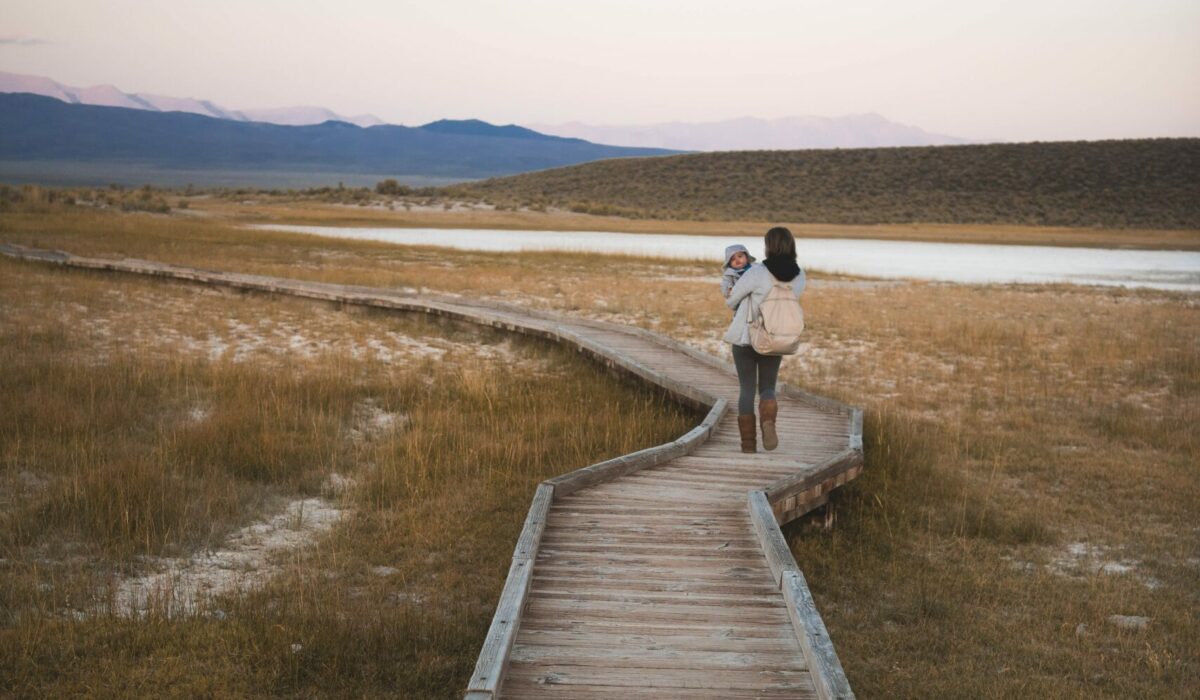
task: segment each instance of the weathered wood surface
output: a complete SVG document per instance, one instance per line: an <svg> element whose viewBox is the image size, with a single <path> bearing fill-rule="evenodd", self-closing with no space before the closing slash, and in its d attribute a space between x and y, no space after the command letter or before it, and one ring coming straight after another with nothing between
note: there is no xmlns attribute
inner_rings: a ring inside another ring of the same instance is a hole
<svg viewBox="0 0 1200 700"><path fill-rule="evenodd" d="M649 331L560 316L507 305L447 297L413 296L388 290L200 270L145 261L78 258L67 253L0 245L6 255L84 268L127 272L374 307L431 314L537 336L569 345L606 366L663 388L684 403L710 411L703 424L674 442L564 474L539 486L515 550L509 574L466 695L470 698L549 696L576 698L686 698L853 697L832 644L778 526L826 502L829 490L858 475L862 462L862 415L858 409L786 386L779 393L780 449L770 453L740 454L736 424L725 402L736 402L737 384L731 364Z"/></svg>

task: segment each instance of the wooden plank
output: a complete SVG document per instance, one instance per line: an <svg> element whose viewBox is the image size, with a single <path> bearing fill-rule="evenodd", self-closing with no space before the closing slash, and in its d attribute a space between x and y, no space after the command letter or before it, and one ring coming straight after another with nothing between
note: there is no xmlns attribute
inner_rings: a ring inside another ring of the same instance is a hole
<svg viewBox="0 0 1200 700"><path fill-rule="evenodd" d="M585 587L590 591L631 588L649 592L655 591L689 593L698 595L717 594L750 595L774 595L776 591L769 579L753 582L707 581L678 577L671 579L648 579L634 575L615 581L599 579L585 572L558 572L544 573L537 571L534 577L530 595L539 595L543 592L563 588L579 591Z"/></svg>
<svg viewBox="0 0 1200 700"><path fill-rule="evenodd" d="M798 571L795 561L783 537L765 493L761 491L751 491L748 495L748 506L755 531L760 539L761 545L773 578L777 586L781 584L783 573L787 571Z"/></svg>
<svg viewBox="0 0 1200 700"><path fill-rule="evenodd" d="M748 540L733 542L718 537L704 542L695 541L676 544L664 544L662 539L643 538L634 540L622 540L618 538L590 538L584 539L559 538L552 540L543 540L543 547L548 551L582 553L614 553L639 554L644 556L697 555L710 557L728 554L741 556L755 554L759 551L758 544Z"/></svg>
<svg viewBox="0 0 1200 700"><path fill-rule="evenodd" d="M606 531L617 533L624 531L641 532L647 534L694 532L698 535L739 532L743 527L749 527L749 521L744 517L739 518L725 516L715 517L691 516L670 512L659 513L628 508L608 514L597 512L566 514L552 513L548 522L549 528L588 529L602 528Z"/></svg>
<svg viewBox="0 0 1200 700"><path fill-rule="evenodd" d="M675 561L669 566L659 566L654 563L644 564L628 561L602 561L550 557L537 560L538 575L548 578L567 578L577 580L576 587L590 587L607 586L611 583L603 580L602 572L620 573L622 581L629 581L631 585L648 586L650 582L677 583L672 589L686 590L689 584L744 585L760 586L773 582L769 571L764 565L746 566L754 562L716 562L711 566L700 567ZM684 575L693 577L685 580Z"/></svg>
<svg viewBox="0 0 1200 700"><path fill-rule="evenodd" d="M796 451L803 451L817 447L840 451L847 448L847 431L828 432L812 430L800 430L795 433L789 432L781 432L779 436L785 440L781 444L781 449L785 452L775 451L754 453L767 457L775 456L780 454L789 455ZM737 439L739 435L733 432L726 432L722 431L713 435L714 444Z"/></svg>
<svg viewBox="0 0 1200 700"><path fill-rule="evenodd" d="M835 454L845 449L846 443L845 436L832 437L819 439L815 437L805 437L803 445L790 445L786 435L781 435L780 449L769 453L773 455L784 456L806 462L822 461L830 455ZM737 453L740 448L740 440L735 435L714 435L709 442L709 446L726 451Z"/></svg>
<svg viewBox="0 0 1200 700"><path fill-rule="evenodd" d="M710 479L702 477L682 478L673 478L669 475L648 475L639 479L632 477L620 480L620 484L623 488L638 491L658 493L668 497L673 493L679 493L694 498L703 498L717 503L741 496L750 489L762 489L763 485L769 485L772 480L748 478L736 479L729 478L719 479ZM614 489L613 493L620 493Z"/></svg>
<svg viewBox="0 0 1200 700"><path fill-rule="evenodd" d="M794 470L805 465L786 453L779 457L773 453L756 453L750 456L742 453L705 449L703 448L688 456L678 458L660 468L664 469L677 468L698 468L711 469L715 466L733 469L741 468L764 469L785 469Z"/></svg>
<svg viewBox="0 0 1200 700"><path fill-rule="evenodd" d="M645 566L658 566L662 568L668 568L682 576L691 572L709 570L713 557L706 554L698 554L692 557L676 557L665 559L656 555L630 555L596 554L572 555L544 552L536 560L539 565L559 567L588 567L592 566L623 567L629 569ZM759 565L758 559L761 555L755 553L750 557L720 557L722 565L728 567L751 567Z"/></svg>
<svg viewBox="0 0 1200 700"><path fill-rule="evenodd" d="M633 562L652 562L657 564L686 566L696 562L710 562L717 558L725 565L755 565L759 563L760 549L738 549L692 548L665 553L660 551L647 551L643 549L605 548L601 549L589 548L578 548L569 543L558 546L544 545L537 554L538 560L604 562L608 563Z"/></svg>
<svg viewBox="0 0 1200 700"><path fill-rule="evenodd" d="M568 550L586 552L620 551L630 553L636 552L651 555L666 555L676 553L688 554L693 552L708 554L715 554L741 552L759 552L758 543L751 538L742 538L736 541L720 537L712 537L702 541L669 542L660 537L648 538L622 538L593 533L578 533L579 537L566 537L553 532L550 536L543 536L542 543L544 547L556 551Z"/></svg>
<svg viewBox="0 0 1200 700"><path fill-rule="evenodd" d="M673 462L627 476L622 482L631 484L652 482L666 485L699 486L735 486L749 482L766 480L775 482L779 477L772 478L765 473L750 469L738 470L719 467L720 462L714 462L710 469L700 469L682 466L676 467ZM774 472L779 473L783 469L779 469ZM795 471L794 465L791 471Z"/></svg>
<svg viewBox="0 0 1200 700"><path fill-rule="evenodd" d="M653 485L641 484L637 481L622 479L615 482L597 485L586 492L578 495L581 500L609 497L618 497L624 502L631 502L635 500L649 500L653 503L664 502L670 502L672 495L689 493L693 485L692 481L680 479L676 480L671 480Z"/></svg>
<svg viewBox="0 0 1200 700"><path fill-rule="evenodd" d="M544 536L545 528L554 495L554 486L543 483L538 486L516 546L513 558L527 560L536 556L541 541Z"/></svg>
<svg viewBox="0 0 1200 700"><path fill-rule="evenodd" d="M676 566L668 567L614 562L598 563L588 563L575 560L566 561L542 560L537 562L536 566L546 579L574 580L573 590L599 590L608 585L598 580L597 576L630 580L630 584L649 588L658 583L671 590L689 587L681 582L685 579L696 587L706 586L718 590L725 590L733 586L746 586L757 592L760 585L774 585L769 570L764 566L753 567L735 566L717 568L698 566Z"/></svg>
<svg viewBox="0 0 1200 700"><path fill-rule="evenodd" d="M515 678L510 688L506 688L505 698L567 698L574 700L770 700L778 699L803 700L816 697L813 691L790 688L768 689L691 688L639 687L576 683L567 684L549 683L545 678L534 675Z"/></svg>
<svg viewBox="0 0 1200 700"><path fill-rule="evenodd" d="M678 577L689 576L711 580L722 580L748 578L742 572L753 572L754 577L749 580L760 580L758 576L771 577L771 572L757 562L743 560L726 562L722 560L715 568L710 558L698 558L692 561L677 559L661 564L653 558L591 558L543 556L536 560L539 570L543 567L549 572L608 572L614 574L626 575L643 571L652 576Z"/></svg>
<svg viewBox="0 0 1200 700"><path fill-rule="evenodd" d="M845 416L830 416L826 414L815 413L810 409L794 402L780 404L780 413L776 421L781 425L788 426L800 431L811 431L834 435L848 436L851 423Z"/></svg>
<svg viewBox="0 0 1200 700"><path fill-rule="evenodd" d="M649 487L656 486L672 487L678 485L688 488L699 488L713 490L725 490L741 493L754 488L762 489L781 478L779 470L773 473L748 473L726 472L708 473L692 471L673 471L648 472L637 477L629 477L628 483ZM784 472L784 476L791 472Z"/></svg>
<svg viewBox="0 0 1200 700"><path fill-rule="evenodd" d="M809 666L818 698L822 700L852 700L854 696L824 624L817 610L803 575L798 570L787 572L783 582L783 591L790 615Z"/></svg>
<svg viewBox="0 0 1200 700"><path fill-rule="evenodd" d="M780 624L761 625L742 622L718 622L690 619L663 622L616 617L584 620L567 619L547 614L527 614L522 622L522 630L526 629L577 633L581 635L602 634L636 634L640 635L685 634L696 637L709 637L714 635L729 639L785 639L798 646L794 629L789 619L782 620Z"/></svg>
<svg viewBox="0 0 1200 700"><path fill-rule="evenodd" d="M625 505L655 505L665 500L677 505L687 505L703 508L727 506L740 500L737 494L719 493L702 494L697 492L678 489L657 488L651 493L638 493L628 489L617 490L595 487L588 491L588 503L599 504L618 499Z"/></svg>
<svg viewBox="0 0 1200 700"><path fill-rule="evenodd" d="M745 516L739 517L723 514L716 516L700 516L627 507L610 513L593 511L570 514L552 513L549 520L549 527L576 530L583 528L594 529L603 528L604 533L639 532L649 535L673 532L677 533L693 531L698 535L739 532L745 527L749 527L749 521ZM730 504L726 503L719 506L724 510L730 509ZM600 504L580 504L592 507Z"/></svg>
<svg viewBox="0 0 1200 700"><path fill-rule="evenodd" d="M708 460L704 462L690 462L681 464L679 458L669 463L655 467L653 474L667 477L698 480L711 478L722 479L759 479L764 487L781 478L806 468L806 463L791 461L774 465L763 465L728 463L718 460Z"/></svg>
<svg viewBox="0 0 1200 700"><path fill-rule="evenodd" d="M597 601L612 602L620 602L638 605L645 603L662 603L673 604L731 606L750 608L766 607L779 608L780 602L774 592L766 593L737 594L726 592L706 594L689 592L659 591L639 590L636 585L627 583L623 588L600 587L595 589L585 584L578 585L569 589L533 587L531 594L539 599L579 602Z"/></svg>
<svg viewBox="0 0 1200 700"><path fill-rule="evenodd" d="M710 670L757 670L773 667L805 669L807 662L801 650L756 652L749 651L681 649L659 644L608 647L604 646L584 647L575 646L555 647L538 644L521 644L513 649L512 662L605 668L620 667L656 670L672 669L705 671Z"/></svg>
<svg viewBox="0 0 1200 700"><path fill-rule="evenodd" d="M632 604L612 601L579 601L532 598L528 602L528 614L551 614L580 620L621 618L632 615L644 622L665 622L672 623L685 620L700 620L710 623L778 624L788 622L787 612L782 597L778 600L779 606L775 608L746 608L738 606L655 603Z"/></svg>
<svg viewBox="0 0 1200 700"><path fill-rule="evenodd" d="M725 506L714 512L702 512L669 503L641 504L615 502L610 499L597 499L589 491L570 496L556 501L551 511L551 517L561 517L565 518L633 513L640 514L670 516L680 520L694 521L706 519L721 521L739 517L745 521L744 510L731 506Z"/></svg>
<svg viewBox="0 0 1200 700"><path fill-rule="evenodd" d="M641 543L661 545L665 542L697 547L708 546L718 547L722 545L733 547L745 547L747 539L753 537L749 521L697 524L673 519L656 523L647 522L642 525L614 520L569 520L565 519L552 520L556 524L544 536L558 543L573 542L584 544L597 544L627 542L637 545ZM757 547L757 541L754 541L753 547Z"/></svg>
<svg viewBox="0 0 1200 700"><path fill-rule="evenodd" d="M473 673L468 683L467 692L496 694L501 686L508 666L509 657L516 638L522 612L527 600L532 577L533 563L528 560L513 560L503 590Z"/></svg>
<svg viewBox="0 0 1200 700"><path fill-rule="evenodd" d="M585 542L568 542L562 540L544 545L547 550L561 554L602 554L606 552L653 557L677 555L710 557L735 556L758 556L758 543L748 543L745 539L733 544L728 540L715 539L705 543L687 543L682 546L673 546L665 544L671 540L657 539L640 539L623 542L612 542L612 540L590 539Z"/></svg>
<svg viewBox="0 0 1200 700"><path fill-rule="evenodd" d="M710 651L724 651L733 648L750 653L799 653L804 658L797 641L790 633L775 638L751 637L740 637L715 633L701 633L683 634L677 633L641 634L624 633L619 630L593 631L576 631L529 629L523 626L520 635L523 642L539 646L593 648L598 645L605 648L641 648L656 647L683 650Z"/></svg>
<svg viewBox="0 0 1200 700"><path fill-rule="evenodd" d="M601 492L603 495L621 499L625 504L644 503L655 503L660 499L679 504L701 504L712 507L729 506L731 502L737 502L748 488L761 488L761 483L752 481L750 485L714 484L690 483L685 480L670 480L664 481L651 480L638 482L621 482L620 488Z"/></svg>
<svg viewBox="0 0 1200 700"><path fill-rule="evenodd" d="M659 669L654 673L643 667L611 666L607 668L598 668L519 662L513 661L511 672L515 678L532 678L541 684L558 685L606 685L618 688L648 686L668 690L714 689L763 691L770 690L813 691L812 681L807 669L799 670L752 669L738 670L712 670L701 674L682 669Z"/></svg>
<svg viewBox="0 0 1200 700"><path fill-rule="evenodd" d="M738 478L678 477L667 475L645 475L639 478L631 476L621 482L623 486L656 490L661 489L666 490L681 491L698 495L737 496L752 488L762 488L767 480L760 478Z"/></svg>
<svg viewBox="0 0 1200 700"><path fill-rule="evenodd" d="M614 505L611 511L604 512L604 501L591 501L584 503L578 503L573 506L578 512L552 511L549 517L549 527L578 528L582 526L612 528L616 531L631 529L643 530L648 534L688 528L733 531L750 524L745 512L737 513L739 504L726 501L713 503L708 507L717 512L706 515L701 511L692 508L690 512L680 512L675 509L663 509L651 503L630 501ZM676 508L689 508L688 504L671 504Z"/></svg>

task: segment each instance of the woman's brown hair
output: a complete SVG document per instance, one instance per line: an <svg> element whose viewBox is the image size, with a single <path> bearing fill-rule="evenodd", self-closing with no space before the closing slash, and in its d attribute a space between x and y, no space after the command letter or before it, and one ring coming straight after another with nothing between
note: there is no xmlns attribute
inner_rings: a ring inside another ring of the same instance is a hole
<svg viewBox="0 0 1200 700"><path fill-rule="evenodd" d="M784 227L773 227L765 234L765 254L767 258L785 256L795 260L797 256L794 238L790 230Z"/></svg>

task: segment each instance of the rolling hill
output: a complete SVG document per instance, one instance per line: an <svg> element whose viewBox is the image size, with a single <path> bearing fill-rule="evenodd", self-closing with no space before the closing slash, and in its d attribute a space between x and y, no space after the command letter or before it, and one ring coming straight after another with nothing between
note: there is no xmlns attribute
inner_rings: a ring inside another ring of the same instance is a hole
<svg viewBox="0 0 1200 700"><path fill-rule="evenodd" d="M1080 142L1032 143L872 149L724 152L607 161L447 187L447 195L513 205L564 207L575 211L643 218L856 224L897 223L975 223L1130 228L1200 229L1200 138Z"/></svg>

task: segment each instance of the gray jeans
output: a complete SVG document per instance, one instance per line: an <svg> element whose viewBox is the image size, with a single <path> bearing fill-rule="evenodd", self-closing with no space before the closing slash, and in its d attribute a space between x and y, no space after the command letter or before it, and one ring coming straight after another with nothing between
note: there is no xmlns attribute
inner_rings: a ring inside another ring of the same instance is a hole
<svg viewBox="0 0 1200 700"><path fill-rule="evenodd" d="M756 388L762 399L775 399L777 379L782 357L763 355L754 350L752 346L732 345L732 354L738 377L740 388L738 407L739 415L749 415L755 413L755 398Z"/></svg>

